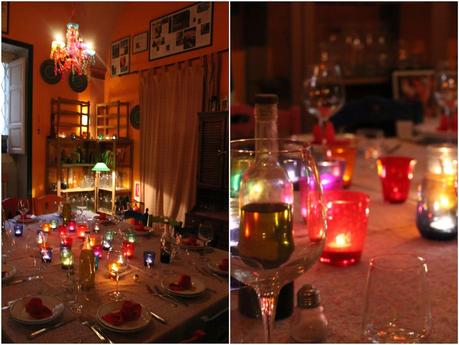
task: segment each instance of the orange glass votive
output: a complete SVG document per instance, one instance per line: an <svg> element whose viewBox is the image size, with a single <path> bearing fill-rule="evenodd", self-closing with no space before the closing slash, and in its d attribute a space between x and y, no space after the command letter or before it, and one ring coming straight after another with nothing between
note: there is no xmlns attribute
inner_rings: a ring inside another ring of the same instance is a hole
<svg viewBox="0 0 459 345"><path fill-rule="evenodd" d="M366 236L369 210L369 196L361 192L347 191L326 191L323 198L327 208L327 231L325 247L321 256L320 261L325 263L342 266L346 266L354 264L360 261L361 254Z"/></svg>
<svg viewBox="0 0 459 345"><path fill-rule="evenodd" d="M401 203L406 201L410 187L410 181L413 177L414 168L416 161L410 157L396 156L391 157L380 157L377 161L377 168L378 174L381 180L384 200L393 203Z"/></svg>
<svg viewBox="0 0 459 345"><path fill-rule="evenodd" d="M349 187L351 184L357 153L357 149L354 143L350 140L338 140L334 142L327 144L327 157L335 159L342 159L346 161L343 177L343 187Z"/></svg>
<svg viewBox="0 0 459 345"><path fill-rule="evenodd" d="M51 231L51 228L49 223L43 223L41 227L43 232L48 233Z"/></svg>

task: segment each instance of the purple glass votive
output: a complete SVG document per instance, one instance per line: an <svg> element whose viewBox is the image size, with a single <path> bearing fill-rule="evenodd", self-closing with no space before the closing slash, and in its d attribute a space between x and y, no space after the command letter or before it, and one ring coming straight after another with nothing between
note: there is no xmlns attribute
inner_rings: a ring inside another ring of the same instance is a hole
<svg viewBox="0 0 459 345"><path fill-rule="evenodd" d="M14 235L18 237L23 235L23 224L15 224L14 227Z"/></svg>
<svg viewBox="0 0 459 345"><path fill-rule="evenodd" d="M337 190L342 188L343 184L343 175L345 170L346 162L345 160L335 159L331 159L329 160L323 160L317 162L320 178L321 183L324 191L329 190Z"/></svg>
<svg viewBox="0 0 459 345"><path fill-rule="evenodd" d="M154 263L155 259L155 252L153 251L144 251L143 255L144 259L144 264L145 266L150 268Z"/></svg>

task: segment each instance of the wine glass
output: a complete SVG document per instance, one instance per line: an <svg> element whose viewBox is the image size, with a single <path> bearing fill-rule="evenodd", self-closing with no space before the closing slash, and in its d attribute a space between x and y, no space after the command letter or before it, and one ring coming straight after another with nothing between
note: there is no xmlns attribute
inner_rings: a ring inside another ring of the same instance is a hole
<svg viewBox="0 0 459 345"><path fill-rule="evenodd" d="M29 203L28 199L19 199L18 202L18 210L21 215L21 219L25 219L27 214L29 210Z"/></svg>
<svg viewBox="0 0 459 345"><path fill-rule="evenodd" d="M205 247L207 247L214 237L214 233L213 229L211 225L207 223L200 223L198 231L198 237L204 241Z"/></svg>
<svg viewBox="0 0 459 345"><path fill-rule="evenodd" d="M453 68L444 62L439 64L436 70L434 78L435 86L435 90L434 94L437 102L441 109L442 113L447 116L453 116L457 111L457 73L456 68Z"/></svg>
<svg viewBox="0 0 459 345"><path fill-rule="evenodd" d="M329 62L322 62L307 67L307 75L303 85L304 87L304 92L303 99L307 111L317 117L321 128L344 104L345 100L345 90L340 67Z"/></svg>
<svg viewBox="0 0 459 345"><path fill-rule="evenodd" d="M79 212L79 216L80 222L83 222L85 217L84 216L84 212L87 208L88 197L85 195L80 195L82 196L77 199L77 204L76 208L77 208Z"/></svg>
<svg viewBox="0 0 459 345"><path fill-rule="evenodd" d="M256 158L254 162L245 172L242 178L239 195L240 219L239 239L237 245L231 248L231 273L233 277L254 289L258 295L265 333L265 342L271 342L272 323L275 317L275 308L280 289L284 285L306 272L319 258L324 246L326 229L325 212L318 171L310 150L304 143L290 140L264 139L251 139L231 141L231 158L236 159L241 156ZM294 192L293 184L285 170L280 163L288 158L297 160L301 166L299 179L300 191Z"/></svg>
<svg viewBox="0 0 459 345"><path fill-rule="evenodd" d="M14 225L10 222L9 222L3 227L2 228L2 258L6 260L11 254L13 251L16 243L15 238L13 233L14 231Z"/></svg>
<svg viewBox="0 0 459 345"><path fill-rule="evenodd" d="M115 290L108 293L109 298L112 300L117 301L121 300L125 297L123 293L119 290L119 284L120 274L124 272L127 268L127 260L123 254L121 250L114 250L109 253L108 264L108 268L107 266L109 277L113 278L116 282L116 286Z"/></svg>

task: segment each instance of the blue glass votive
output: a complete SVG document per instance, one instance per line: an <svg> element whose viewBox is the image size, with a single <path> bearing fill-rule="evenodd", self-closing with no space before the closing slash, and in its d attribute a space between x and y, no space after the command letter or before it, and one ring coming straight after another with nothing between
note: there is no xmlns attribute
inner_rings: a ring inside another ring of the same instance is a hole
<svg viewBox="0 0 459 345"><path fill-rule="evenodd" d="M15 224L14 227L14 235L18 237L23 235L23 224Z"/></svg>
<svg viewBox="0 0 459 345"><path fill-rule="evenodd" d="M144 251L143 255L144 259L144 265L150 268L154 263L155 259L155 252L153 251Z"/></svg>

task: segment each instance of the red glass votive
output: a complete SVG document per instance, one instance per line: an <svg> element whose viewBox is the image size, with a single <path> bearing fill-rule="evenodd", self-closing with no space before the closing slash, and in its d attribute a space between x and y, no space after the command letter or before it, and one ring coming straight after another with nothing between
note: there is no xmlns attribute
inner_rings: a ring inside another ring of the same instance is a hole
<svg viewBox="0 0 459 345"><path fill-rule="evenodd" d="M327 144L327 157L335 159L342 159L346 161L343 177L343 187L349 187L351 184L355 163L356 159L357 149L354 143L350 140L338 140L334 142Z"/></svg>
<svg viewBox="0 0 459 345"><path fill-rule="evenodd" d="M66 247L70 249L71 249L73 241L72 237L71 237L67 235L62 235L60 239L61 248L62 247Z"/></svg>
<svg viewBox="0 0 459 345"><path fill-rule="evenodd" d="M103 250L102 245L98 244L97 244L93 246L93 252L96 257L102 258L103 252Z"/></svg>
<svg viewBox="0 0 459 345"><path fill-rule="evenodd" d="M377 168L378 174L381 180L384 200L393 203L401 203L406 201L410 187L410 181L413 177L413 173L416 162L413 158L410 157L394 156L392 157L380 157L377 161Z"/></svg>
<svg viewBox="0 0 459 345"><path fill-rule="evenodd" d="M68 223L67 228L69 232L75 232L76 230L76 222L74 220L70 220Z"/></svg>
<svg viewBox="0 0 459 345"><path fill-rule="evenodd" d="M77 227L78 238L83 239L84 239L87 233L89 233L89 229L88 224L84 223L80 223L82 224L78 224Z"/></svg>
<svg viewBox="0 0 459 345"><path fill-rule="evenodd" d="M60 225L58 228L59 235L61 236L66 234L67 232L67 226L63 225Z"/></svg>
<svg viewBox="0 0 459 345"><path fill-rule="evenodd" d="M324 199L327 209L327 231L325 247L321 256L320 261L325 263L342 266L347 266L359 262L361 255L367 231L367 227L369 210L369 196L362 192L344 191L330 191L324 192Z"/></svg>
<svg viewBox="0 0 459 345"><path fill-rule="evenodd" d="M135 244L128 241L123 241L122 246L122 252L124 256L128 258L132 258L134 255L135 248Z"/></svg>

